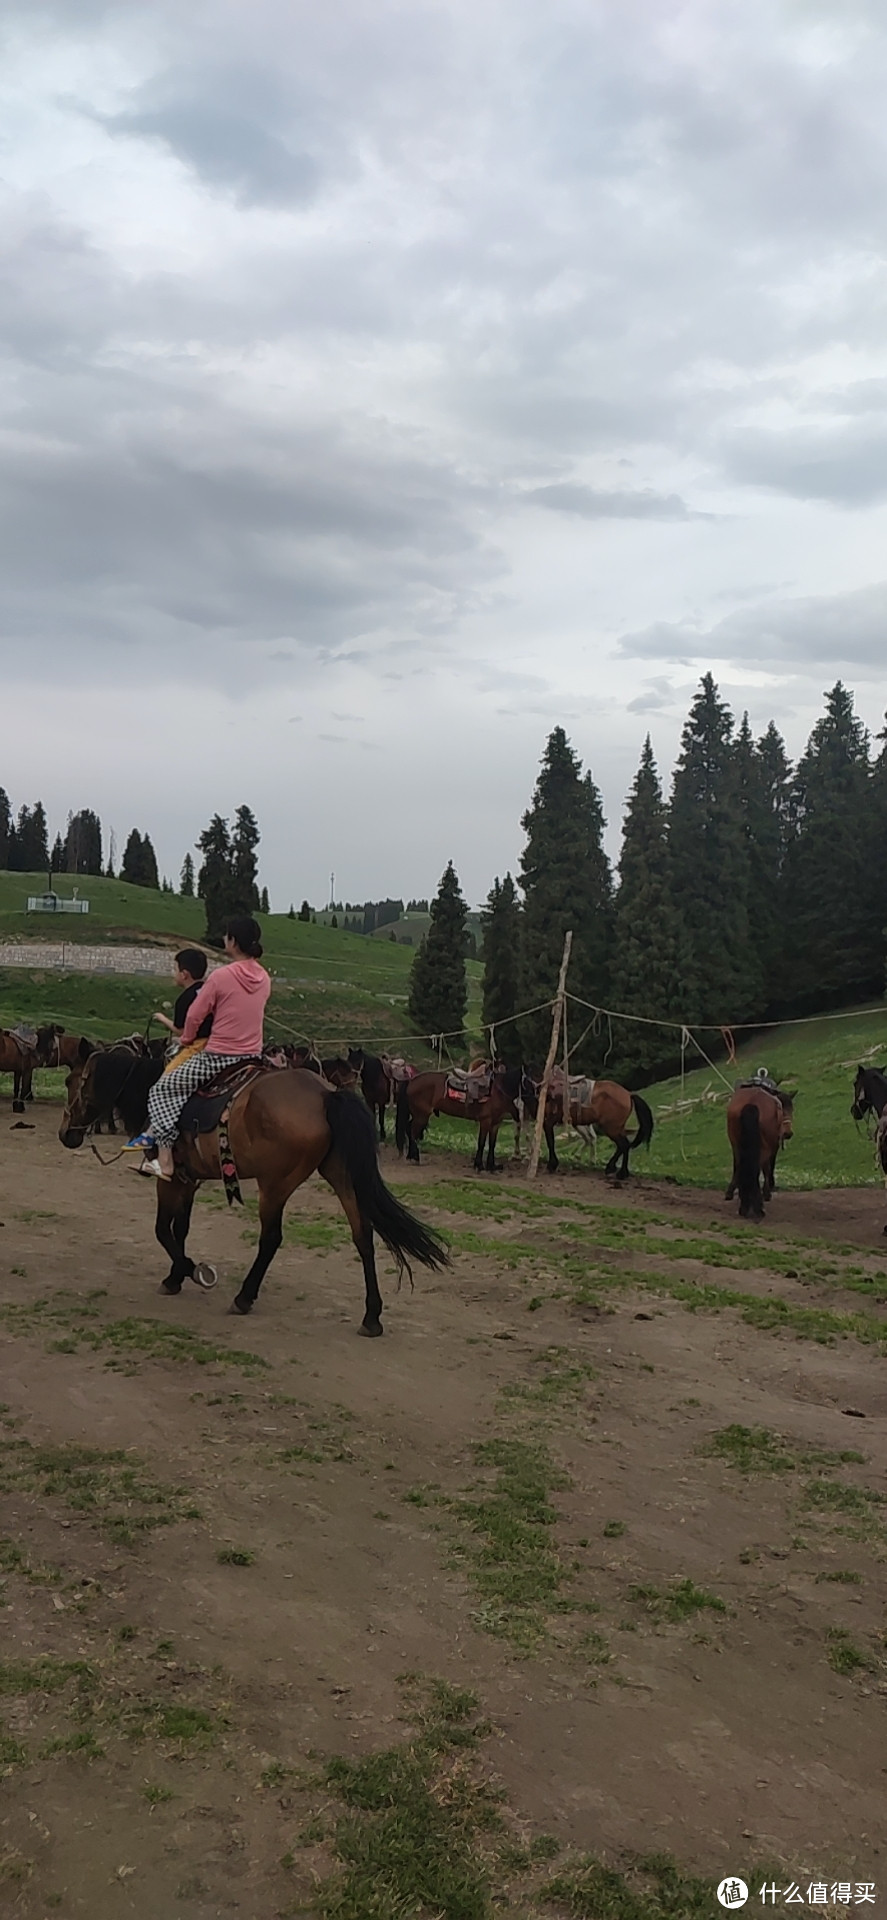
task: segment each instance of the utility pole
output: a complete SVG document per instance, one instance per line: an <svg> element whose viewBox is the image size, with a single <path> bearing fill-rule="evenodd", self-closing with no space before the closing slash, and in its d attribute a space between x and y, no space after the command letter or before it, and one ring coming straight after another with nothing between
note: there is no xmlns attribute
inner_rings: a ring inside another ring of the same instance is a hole
<svg viewBox="0 0 887 1920"><path fill-rule="evenodd" d="M527 1178L532 1180L536 1178L544 1125L547 1095L556 1054L559 1034L565 1009L565 985L572 943L572 930L566 932L558 984L554 1004L550 1042L539 1094L533 1140L527 1170ZM568 1112L569 1090L568 1085L565 1089L565 1101Z"/></svg>

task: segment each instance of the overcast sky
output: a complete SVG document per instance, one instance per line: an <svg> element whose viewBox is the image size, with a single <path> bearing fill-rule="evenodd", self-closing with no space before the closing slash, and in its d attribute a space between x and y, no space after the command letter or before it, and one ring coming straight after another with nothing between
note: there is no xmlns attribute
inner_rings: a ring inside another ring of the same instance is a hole
<svg viewBox="0 0 887 1920"><path fill-rule="evenodd" d="M132 824L148 829L170 875L210 814L248 800L259 816L272 905L342 896L431 892L451 856L473 903L520 854L520 823L550 726L562 722L603 791L612 847L646 729L667 775L696 679L707 666L759 731L772 715L797 753L839 673L874 731L887 704L887 22L877 0L377 0L56 0L0 0L0 598L5 722L0 779L16 804L42 796L55 827L69 806L93 805L121 841Z"/></svg>

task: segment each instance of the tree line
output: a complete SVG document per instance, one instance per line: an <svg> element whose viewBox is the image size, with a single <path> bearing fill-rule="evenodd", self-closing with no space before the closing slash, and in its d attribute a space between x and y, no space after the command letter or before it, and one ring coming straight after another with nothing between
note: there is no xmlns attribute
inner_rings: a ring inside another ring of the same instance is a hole
<svg viewBox="0 0 887 1920"><path fill-rule="evenodd" d="M549 736L532 800L521 821L526 837L517 878L495 879L484 909L483 1022L496 1022L499 1052L536 1062L545 1055L550 1015L515 1016L553 997L566 929L574 931L568 989L588 1006L641 1015L650 1025L595 1023L592 1011L571 1010L572 1038L578 1043L577 1067L612 1070L635 1080L671 1064L678 1043L674 1023L710 1028L819 1011L883 992L887 906L887 730L874 748L843 683L836 683L795 767L773 722L755 740L746 714L739 725L707 673L691 705L667 799L648 735L627 802L616 874L602 845L606 825L600 793L560 727ZM462 937L467 909L451 862L431 908L431 924L413 965L409 1006L416 1029L424 1033L461 1032L468 1007Z"/></svg>

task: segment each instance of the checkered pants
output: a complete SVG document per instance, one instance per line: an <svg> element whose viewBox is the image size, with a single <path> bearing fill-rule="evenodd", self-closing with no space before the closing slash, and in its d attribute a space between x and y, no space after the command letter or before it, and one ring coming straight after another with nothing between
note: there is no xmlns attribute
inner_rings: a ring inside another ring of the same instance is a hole
<svg viewBox="0 0 887 1920"><path fill-rule="evenodd" d="M210 1080L224 1067L235 1064L243 1057L203 1051L190 1057L182 1065L163 1074L150 1091L148 1099L149 1130L158 1145L171 1146L177 1137L179 1117L187 1101L195 1090Z"/></svg>

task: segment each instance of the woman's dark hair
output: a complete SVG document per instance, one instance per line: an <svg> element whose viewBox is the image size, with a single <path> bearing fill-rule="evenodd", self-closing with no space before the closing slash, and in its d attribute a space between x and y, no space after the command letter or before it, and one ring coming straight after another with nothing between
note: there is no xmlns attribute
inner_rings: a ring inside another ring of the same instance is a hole
<svg viewBox="0 0 887 1920"><path fill-rule="evenodd" d="M175 964L180 970L188 972L194 981L203 980L207 970L207 959L205 954L196 948L187 948L182 950L175 955Z"/></svg>
<svg viewBox="0 0 887 1920"><path fill-rule="evenodd" d="M253 917L243 916L229 919L225 926L225 935L233 940L241 952L248 957L259 959L262 955L261 928Z"/></svg>

